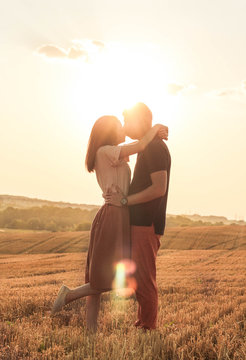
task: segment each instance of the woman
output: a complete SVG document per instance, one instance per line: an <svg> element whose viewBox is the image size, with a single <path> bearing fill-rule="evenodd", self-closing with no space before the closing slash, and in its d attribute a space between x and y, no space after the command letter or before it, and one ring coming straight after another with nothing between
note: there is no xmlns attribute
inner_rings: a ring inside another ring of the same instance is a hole
<svg viewBox="0 0 246 360"><path fill-rule="evenodd" d="M87 328L96 332L101 293L112 290L116 272L116 264L123 259L130 259L130 232L129 213L127 207L120 207L104 204L97 213L92 224L90 239L85 272L85 284L74 289L70 289L63 284L53 305L52 314L60 310L64 305L81 297L87 296L86 303L87 307L86 316L86 320ZM127 163L129 154L130 155L143 151L148 144L152 141L157 134L163 139L167 139L168 128L159 124L152 127L149 131L141 140L128 144L119 146L119 144L125 141L125 137L124 130L119 120L113 116L103 116L96 121L92 129L88 144L86 159L85 163L88 171L91 172L95 171L98 183L102 190L104 198L110 190L113 184L120 188L123 193L127 196L130 183L130 168Z"/></svg>

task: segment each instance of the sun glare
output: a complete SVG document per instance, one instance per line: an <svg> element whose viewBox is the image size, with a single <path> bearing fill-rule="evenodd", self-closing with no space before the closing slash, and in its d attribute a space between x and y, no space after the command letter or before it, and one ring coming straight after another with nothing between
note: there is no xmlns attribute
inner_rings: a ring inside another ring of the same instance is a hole
<svg viewBox="0 0 246 360"><path fill-rule="evenodd" d="M131 296L135 291L137 287L136 281L134 275L134 274L136 270L136 265L132 260L128 259L123 259L115 265L115 278L113 283L113 287L115 290L117 295L119 295L125 297Z"/></svg>
<svg viewBox="0 0 246 360"><path fill-rule="evenodd" d="M76 76L74 76L70 98L72 106L77 112L77 118L81 119L82 116L88 119L87 126L90 127L97 117L103 114L113 114L117 116L122 120L122 113L123 109L131 106L138 101L143 101L152 109L154 117L153 123L163 122L165 118L165 124L169 125L167 120L172 118L172 124L177 107L178 97L170 95L167 90L170 80L168 72L159 54L154 54L149 47L136 48L115 44L110 44L102 51L95 56L91 62L87 63L80 62L80 69L76 64Z"/></svg>

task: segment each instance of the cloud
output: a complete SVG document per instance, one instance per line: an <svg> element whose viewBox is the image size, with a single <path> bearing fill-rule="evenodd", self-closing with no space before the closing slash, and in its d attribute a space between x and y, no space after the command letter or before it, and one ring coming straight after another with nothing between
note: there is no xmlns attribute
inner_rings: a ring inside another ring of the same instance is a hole
<svg viewBox="0 0 246 360"><path fill-rule="evenodd" d="M105 44L102 42L97 40L93 40L92 43L94 45L100 48L104 48Z"/></svg>
<svg viewBox="0 0 246 360"><path fill-rule="evenodd" d="M80 57L86 57L86 58L88 57L88 53L83 49L78 48L73 46L74 47L71 47L68 54L68 58L72 59L76 59Z"/></svg>
<svg viewBox="0 0 246 360"><path fill-rule="evenodd" d="M184 86L182 85L177 84L173 83L169 84L168 85L168 93L174 95L178 94L178 93L184 89Z"/></svg>
<svg viewBox="0 0 246 360"><path fill-rule="evenodd" d="M237 101L241 102L241 101L245 102L246 96L246 80L244 80L243 82L242 80L241 86L235 87L231 87L214 90L207 94L210 95L208 96L226 98Z"/></svg>
<svg viewBox="0 0 246 360"><path fill-rule="evenodd" d="M58 46L53 44L46 44L39 47L36 51L37 54L43 55L49 58L58 59L68 59L73 60L81 58L86 61L87 61L97 53L105 47L104 43L98 40L73 40L73 45L67 49Z"/></svg>
<svg viewBox="0 0 246 360"><path fill-rule="evenodd" d="M215 91L216 95L221 97L226 96L230 96L237 95L239 93L239 89L235 88L225 88L223 89L217 90Z"/></svg>
<svg viewBox="0 0 246 360"><path fill-rule="evenodd" d="M186 90L191 90L196 88L196 86L191 84L190 85L186 85L174 83L169 83L167 87L167 92L172 95L176 95Z"/></svg>
<svg viewBox="0 0 246 360"><path fill-rule="evenodd" d="M236 97L245 96L246 94L246 80L242 81L242 82L240 87L231 87L219 89L212 91L212 94L219 97Z"/></svg>
<svg viewBox="0 0 246 360"><path fill-rule="evenodd" d="M62 48L55 45L43 45L37 49L37 51L38 53L46 56L50 58L63 58L67 57L67 52Z"/></svg>

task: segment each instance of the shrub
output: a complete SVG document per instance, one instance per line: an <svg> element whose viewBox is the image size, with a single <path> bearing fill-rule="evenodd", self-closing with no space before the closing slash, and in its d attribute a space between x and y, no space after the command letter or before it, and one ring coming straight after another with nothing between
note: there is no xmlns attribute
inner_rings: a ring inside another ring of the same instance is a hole
<svg viewBox="0 0 246 360"><path fill-rule="evenodd" d="M75 231L86 231L91 229L91 223L87 222L83 222L85 223L81 223L76 226Z"/></svg>

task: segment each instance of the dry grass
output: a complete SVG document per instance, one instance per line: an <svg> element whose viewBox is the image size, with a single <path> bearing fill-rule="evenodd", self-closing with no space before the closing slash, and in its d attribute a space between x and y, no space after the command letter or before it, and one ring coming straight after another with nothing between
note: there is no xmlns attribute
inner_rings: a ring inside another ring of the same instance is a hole
<svg viewBox="0 0 246 360"><path fill-rule="evenodd" d="M19 231L5 232L0 232L0 254L17 254L30 253L28 254L79 252L87 251L89 239L89 231L73 232L47 232ZM183 227L166 228L165 236L161 240L161 249L225 249L232 250L237 249L246 250L246 226L232 225L224 226Z"/></svg>
<svg viewBox="0 0 246 360"><path fill-rule="evenodd" d="M193 249L207 249L205 250L214 249L222 249L233 250L237 249L246 250L246 226L234 225L226 225L224 226L213 226L191 227L182 227L168 228L166 233L162 240L162 248L169 249L184 249L188 250Z"/></svg>
<svg viewBox="0 0 246 360"><path fill-rule="evenodd" d="M104 293L102 297L98 334L94 336L88 333L85 328L85 299L81 299L66 306L62 311L52 318L49 312L59 288L63 282L73 288L83 283L86 253L80 253L25 255L0 255L0 359L98 359L102 360L179 359L227 359L246 360L246 291L246 251L210 250L160 250L157 259L157 276L159 291L159 306L158 329L146 334L134 328L133 323L136 318L137 304L134 297L127 299L116 297L114 293Z"/></svg>

